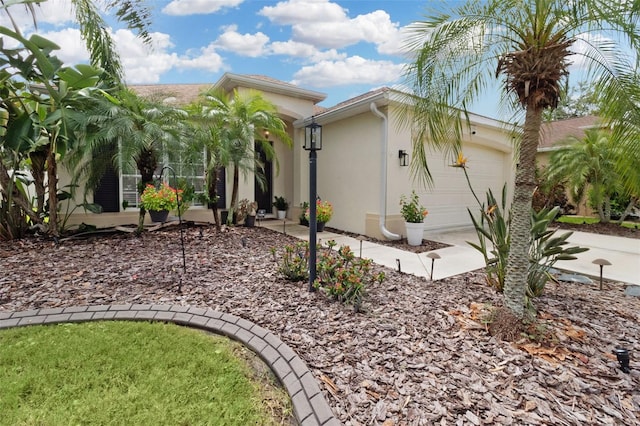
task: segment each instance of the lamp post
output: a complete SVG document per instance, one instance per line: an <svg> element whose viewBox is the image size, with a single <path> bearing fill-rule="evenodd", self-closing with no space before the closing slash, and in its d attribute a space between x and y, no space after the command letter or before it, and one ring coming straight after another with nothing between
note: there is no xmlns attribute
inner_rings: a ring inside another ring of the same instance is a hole
<svg viewBox="0 0 640 426"><path fill-rule="evenodd" d="M310 211L309 220L309 291L314 291L313 284L316 278L316 260L317 218L317 151L322 149L322 126L316 123L314 117L309 125L305 126L305 138L304 149L309 151L309 172L310 176L309 180L310 184L309 189L309 207Z"/></svg>

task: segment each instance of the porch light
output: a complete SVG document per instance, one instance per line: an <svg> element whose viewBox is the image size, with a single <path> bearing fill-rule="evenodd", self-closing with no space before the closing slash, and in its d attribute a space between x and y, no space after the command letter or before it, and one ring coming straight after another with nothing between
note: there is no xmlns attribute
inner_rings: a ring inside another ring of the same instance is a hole
<svg viewBox="0 0 640 426"><path fill-rule="evenodd" d="M304 149L309 151L309 209L309 292L314 291L313 284L316 278L317 226L317 151L322 149L322 126L316 123L314 117L312 117L311 123L305 126L305 138Z"/></svg>
<svg viewBox="0 0 640 426"><path fill-rule="evenodd" d="M312 116L312 121L309 125L305 126L305 140L304 149L309 151L322 150L322 126L316 123Z"/></svg>
<svg viewBox="0 0 640 426"><path fill-rule="evenodd" d="M406 151L407 150L399 150L398 153L398 157L400 161L400 166L408 166L408 160L407 162L408 154Z"/></svg>

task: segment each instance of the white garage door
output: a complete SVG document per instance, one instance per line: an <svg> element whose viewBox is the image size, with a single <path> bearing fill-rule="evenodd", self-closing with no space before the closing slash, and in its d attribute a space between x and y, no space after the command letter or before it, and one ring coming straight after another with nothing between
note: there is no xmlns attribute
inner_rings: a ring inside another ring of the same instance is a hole
<svg viewBox="0 0 640 426"><path fill-rule="evenodd" d="M451 167L453 159L443 157L442 153L430 152L428 163L434 179L434 187L426 190L415 189L429 213L425 223L425 230L467 227L472 225L467 209L471 209L474 213L480 210L469 187L463 169ZM472 144L466 144L463 149L464 155L467 159L467 172L474 190L481 202L486 202L486 190L490 187L496 197L499 201L503 185L508 179L507 173L511 172L510 156L497 150Z"/></svg>

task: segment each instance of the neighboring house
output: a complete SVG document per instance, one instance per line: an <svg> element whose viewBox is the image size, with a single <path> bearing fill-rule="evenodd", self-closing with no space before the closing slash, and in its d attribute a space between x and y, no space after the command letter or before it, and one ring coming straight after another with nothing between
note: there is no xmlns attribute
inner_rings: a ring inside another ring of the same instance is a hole
<svg viewBox="0 0 640 426"><path fill-rule="evenodd" d="M560 147L566 144L568 138L573 137L581 140L585 135L585 131L591 129L602 128L599 117L589 115L580 117L548 122L543 124L540 141L536 157L538 167L546 167L549 163L551 154ZM586 200L576 208L576 214L581 215L591 215L591 210L586 207Z"/></svg>
<svg viewBox="0 0 640 426"><path fill-rule="evenodd" d="M544 166L548 165L551 153L557 149L567 138L572 137L579 139L583 138L586 130L602 127L599 123L599 118L596 116L590 115L586 116L554 121L543 123L541 134L540 141L536 158L539 166Z"/></svg>
<svg viewBox="0 0 640 426"><path fill-rule="evenodd" d="M463 171L449 166L455 161L436 151L429 150L428 163L434 179L434 188L421 188L413 182L408 167L400 164L400 150L408 153L407 161L411 161L411 129L399 127L397 113L403 105L401 93L384 87L328 108L317 106L326 98L324 94L263 76L225 73L215 85L176 85L132 86L133 90L144 96L161 96L165 101L180 105L190 102L201 92L213 87L231 91L258 90L277 107L281 118L286 122L293 144L292 149L278 141L273 141L280 167L278 174L273 166L267 167L267 188L263 191L256 185L252 175L241 181L240 197L258 201L259 208L273 214L271 203L275 195L284 196L290 204L287 218L296 220L300 212L299 204L309 200L309 167L308 152L303 149L305 128L313 119L322 126L323 149L317 155L317 189L319 197L334 204L334 214L329 226L343 230L379 238L404 234L403 220L400 214L400 196L415 189L429 213L425 223L425 229L442 229L472 226L467 209L477 210L477 205L468 187ZM514 171L512 138L504 123L471 113L472 128L465 135L463 151L468 160L468 172L475 191L482 200L488 187L498 195L506 182L511 193ZM71 223L89 223L106 226L136 222L137 209L130 208L125 211L120 207L116 211L99 214L74 214ZM120 205L133 187L123 181L136 176L112 176L113 182L108 196ZM193 220L213 221L211 211L202 206L194 206L187 211L186 218ZM230 195L231 183L229 173L220 189Z"/></svg>

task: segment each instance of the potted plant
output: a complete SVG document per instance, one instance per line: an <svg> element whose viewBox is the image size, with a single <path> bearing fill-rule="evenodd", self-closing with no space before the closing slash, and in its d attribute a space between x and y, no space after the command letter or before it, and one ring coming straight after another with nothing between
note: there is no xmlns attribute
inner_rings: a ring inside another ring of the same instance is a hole
<svg viewBox="0 0 640 426"><path fill-rule="evenodd" d="M333 212L333 205L329 202L318 199L316 203L316 213L317 231L322 232L326 223L331 219ZM310 210L308 207L305 213L306 220L309 221L310 215Z"/></svg>
<svg viewBox="0 0 640 426"><path fill-rule="evenodd" d="M309 222L307 216L307 210L309 207L309 203L305 201L305 202L300 203L300 210L301 208L299 219L299 224L305 226L309 226Z"/></svg>
<svg viewBox="0 0 640 426"><path fill-rule="evenodd" d="M273 206L276 208L277 212L277 218L280 219L285 219L286 215L286 211L288 210L289 205L285 198L281 196L275 196L274 199Z"/></svg>
<svg viewBox="0 0 640 426"><path fill-rule="evenodd" d="M244 225L247 227L251 227L255 226L255 222L257 211L258 205L256 201L249 201L248 199L244 199L239 202L237 218L238 222L244 221Z"/></svg>
<svg viewBox="0 0 640 426"><path fill-rule="evenodd" d="M158 189L152 184L147 185L140 197L141 206L149 212L152 221L157 222L163 222L167 220L169 211L174 210L178 208L178 199L181 200L182 190L177 190L171 187L167 183L162 183Z"/></svg>
<svg viewBox="0 0 640 426"><path fill-rule="evenodd" d="M427 216L428 212L420 203L418 195L413 190L409 198L404 195L400 197L401 213L404 219L407 236L408 244L414 246L418 246L422 244L423 233L424 229L424 218Z"/></svg>

